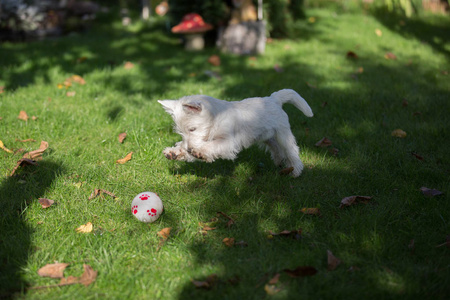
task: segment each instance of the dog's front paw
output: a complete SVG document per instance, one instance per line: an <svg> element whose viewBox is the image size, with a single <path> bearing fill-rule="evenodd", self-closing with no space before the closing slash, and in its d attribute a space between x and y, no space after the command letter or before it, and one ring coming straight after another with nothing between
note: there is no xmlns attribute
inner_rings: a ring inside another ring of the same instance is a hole
<svg viewBox="0 0 450 300"><path fill-rule="evenodd" d="M171 148L166 148L163 152L164 155L167 159L172 160L183 160L183 151L181 151L181 148L175 147L169 147Z"/></svg>
<svg viewBox="0 0 450 300"><path fill-rule="evenodd" d="M189 148L188 151L189 154L197 159L202 160L206 162L212 162L213 160L211 159L203 153L200 150L196 149Z"/></svg>

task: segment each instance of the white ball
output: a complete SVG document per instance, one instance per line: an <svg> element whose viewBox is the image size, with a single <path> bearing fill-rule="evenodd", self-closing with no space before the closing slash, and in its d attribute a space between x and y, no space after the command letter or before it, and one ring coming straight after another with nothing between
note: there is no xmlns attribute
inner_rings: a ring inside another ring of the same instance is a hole
<svg viewBox="0 0 450 300"><path fill-rule="evenodd" d="M131 204L131 212L139 221L148 223L149 222L153 222L157 220L163 211L163 205L161 200L158 195L152 192L144 192L137 195L133 200Z"/></svg>

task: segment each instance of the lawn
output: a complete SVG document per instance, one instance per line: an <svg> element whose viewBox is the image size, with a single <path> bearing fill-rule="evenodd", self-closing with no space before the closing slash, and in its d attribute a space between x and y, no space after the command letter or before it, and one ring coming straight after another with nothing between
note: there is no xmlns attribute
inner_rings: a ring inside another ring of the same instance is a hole
<svg viewBox="0 0 450 300"><path fill-rule="evenodd" d="M120 22L99 23L87 32L44 41L0 44L0 140L13 154L0 149L0 298L47 299L365 299L446 299L450 293L450 154L450 88L448 72L450 68L449 18L436 16L408 19L310 9L307 20L296 23L297 39L269 40L264 56L252 57L221 54L213 46L196 53L185 52L177 37L167 33L160 22L122 27ZM268 154L256 147L242 151L236 161L218 161L210 164L168 161L161 151L180 139L172 130L172 121L156 100L177 98L198 93L232 101L266 95L283 88L293 88L307 100L316 116L308 119L292 106L285 105L305 166L303 174L298 178L281 175ZM132 198L142 191L155 191L162 199L165 211L155 223L138 222L130 212ZM99 273L92 284L42 288L60 283L58 279L38 276L39 268L57 262L69 264L63 275L80 277L85 263ZM25 152L38 149L43 140L49 145L36 165L19 167L11 177L12 171ZM354 195L368 196L372 199L340 208L341 199ZM327 250L342 261L334 270L329 270ZM75 229L91 221L93 231L81 234ZM55 204L43 210L38 198L54 199ZM213 54L220 55L221 66L212 66L207 60ZM444 195L426 196L420 188L436 189ZM306 273L292 277L285 271L303 267ZM156 233L170 226L170 236L164 241ZM302 208L319 208L320 215L303 213ZM95 189L103 189L115 195L104 193L90 200ZM132 151L132 159L124 164L115 163ZM81 76L85 82L65 82L74 75ZM315 146L323 137L331 141L331 145ZM29 115L28 121L17 119L21 110ZM232 248L223 243L224 238L235 238ZM405 137L391 136L398 128L406 133ZM127 138L120 144L118 134L126 132ZM275 235L285 230L294 232L288 235Z"/></svg>

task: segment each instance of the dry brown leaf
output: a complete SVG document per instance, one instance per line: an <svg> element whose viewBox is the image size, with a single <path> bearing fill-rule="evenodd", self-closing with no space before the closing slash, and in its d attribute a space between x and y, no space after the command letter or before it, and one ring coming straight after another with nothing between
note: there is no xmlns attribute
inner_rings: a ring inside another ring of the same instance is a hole
<svg viewBox="0 0 450 300"><path fill-rule="evenodd" d="M300 266L293 270L287 269L282 270L289 275L289 276L294 278L301 277L311 276L315 275L318 271L314 267L310 266Z"/></svg>
<svg viewBox="0 0 450 300"><path fill-rule="evenodd" d="M23 110L21 110L18 117L17 118L21 120L26 121L30 118L29 117L25 111Z"/></svg>
<svg viewBox="0 0 450 300"><path fill-rule="evenodd" d="M84 225L79 226L76 230L78 233L90 233L93 229L93 224L90 222L89 222Z"/></svg>
<svg viewBox="0 0 450 300"><path fill-rule="evenodd" d="M38 200L41 205L44 209L49 207L53 205L55 202L56 201L45 198L39 198Z"/></svg>
<svg viewBox="0 0 450 300"><path fill-rule="evenodd" d="M327 250L327 256L328 266L328 270L331 271L335 270L340 263L341 265L341 260L335 256L333 254L330 250Z"/></svg>
<svg viewBox="0 0 450 300"><path fill-rule="evenodd" d="M221 60L219 56L217 55L211 55L208 59L208 61L211 65L216 66L220 66L221 64Z"/></svg>
<svg viewBox="0 0 450 300"><path fill-rule="evenodd" d="M91 283L95 281L98 273L98 271L94 271L91 266L84 264L83 265L84 269L84 273L82 275L79 280L79 284L80 283L86 286L90 285Z"/></svg>
<svg viewBox="0 0 450 300"><path fill-rule="evenodd" d="M285 176L283 175L288 175L293 172L294 168L292 167L288 167L283 169L279 172L279 174Z"/></svg>
<svg viewBox="0 0 450 300"><path fill-rule="evenodd" d="M421 187L420 189L425 196L430 197L439 196L444 194L440 191L435 189L430 189L426 187Z"/></svg>
<svg viewBox="0 0 450 300"><path fill-rule="evenodd" d="M274 295L281 291L281 288L279 288L274 285L266 284L264 287L264 289L268 296L269 295Z"/></svg>
<svg viewBox="0 0 450 300"><path fill-rule="evenodd" d="M0 140L0 149L1 149L9 153L13 153L13 151L5 147L3 142Z"/></svg>
<svg viewBox="0 0 450 300"><path fill-rule="evenodd" d="M234 223L235 225L235 220L231 218L231 217L224 213L219 211L218 213L217 211L217 215L221 215L228 219L228 221L226 225L228 228L232 226Z"/></svg>
<svg viewBox="0 0 450 300"><path fill-rule="evenodd" d="M124 139L127 137L127 133L125 132L121 133L118 135L118 137L119 143L123 143Z"/></svg>
<svg viewBox="0 0 450 300"><path fill-rule="evenodd" d="M375 34L380 37L382 36L382 31L381 30L377 28L375 31Z"/></svg>
<svg viewBox="0 0 450 300"><path fill-rule="evenodd" d="M169 238L170 234L172 228L170 227L166 228L164 228L156 234L159 236L159 237L165 240L167 240Z"/></svg>
<svg viewBox="0 0 450 300"><path fill-rule="evenodd" d="M329 139L325 137L323 138L316 143L315 146L320 147L327 147L331 145L332 145L331 139L330 141Z"/></svg>
<svg viewBox="0 0 450 300"><path fill-rule="evenodd" d="M411 152L411 156L412 155L417 159L423 161L424 159L424 157L414 152Z"/></svg>
<svg viewBox="0 0 450 300"><path fill-rule="evenodd" d="M346 55L347 58L356 59L358 58L358 56L355 52L351 51L348 51Z"/></svg>
<svg viewBox="0 0 450 300"><path fill-rule="evenodd" d="M81 85L87 84L86 83L86 82L81 76L77 75L72 75L74 76L70 77L70 80L73 82L75 82Z"/></svg>
<svg viewBox="0 0 450 300"><path fill-rule="evenodd" d="M42 154L48 149L49 145L46 141L41 141L41 143L39 149L28 152L23 155L23 158L26 159L38 160L42 159Z"/></svg>
<svg viewBox="0 0 450 300"><path fill-rule="evenodd" d="M130 62L125 62L124 67L126 69L130 69L134 68L134 64Z"/></svg>
<svg viewBox="0 0 450 300"><path fill-rule="evenodd" d="M350 206L357 203L367 203L373 198L370 196L361 196L355 195L357 196L352 196L346 197L342 199L339 208Z"/></svg>
<svg viewBox="0 0 450 300"><path fill-rule="evenodd" d="M407 136L407 133L401 129L395 129L397 130L393 130L391 134L393 137L404 138Z"/></svg>
<svg viewBox="0 0 450 300"><path fill-rule="evenodd" d="M276 273L269 281L268 284L273 285L277 283L278 283L280 277L280 273Z"/></svg>
<svg viewBox="0 0 450 300"><path fill-rule="evenodd" d="M65 269L69 264L65 263L56 263L52 264L48 264L38 270L38 275L42 277L61 278L65 277L63 273Z"/></svg>
<svg viewBox="0 0 450 300"><path fill-rule="evenodd" d="M310 215L320 215L321 213L320 214L320 209L318 208L302 208L300 211L305 214Z"/></svg>
<svg viewBox="0 0 450 300"><path fill-rule="evenodd" d="M284 71L283 68L282 68L277 64L274 65L274 70L279 73L283 72Z"/></svg>
<svg viewBox="0 0 450 300"><path fill-rule="evenodd" d="M395 60L397 59L396 55L390 52L388 52L385 54L385 58L389 60Z"/></svg>
<svg viewBox="0 0 450 300"><path fill-rule="evenodd" d="M210 289L213 285L217 282L218 278L216 274L211 274L213 275L209 275L204 281L195 280L191 280L191 281L196 288Z"/></svg>
<svg viewBox="0 0 450 300"><path fill-rule="evenodd" d="M123 158L116 161L116 163L120 164L124 164L130 160L131 160L133 152L128 153L124 158Z"/></svg>
<svg viewBox="0 0 450 300"><path fill-rule="evenodd" d="M233 238L224 238L222 242L228 247L233 247L235 243L235 239Z"/></svg>
<svg viewBox="0 0 450 300"><path fill-rule="evenodd" d="M302 229L297 229L299 230L285 230L278 233L277 233L270 231L269 232L270 237L273 238L273 236L278 236L291 237L297 240L300 240L302 237Z"/></svg>
<svg viewBox="0 0 450 300"><path fill-rule="evenodd" d="M21 143L32 142L36 142L36 140L29 138L31 139L26 139L22 140L16 139L16 141L23 142Z"/></svg>

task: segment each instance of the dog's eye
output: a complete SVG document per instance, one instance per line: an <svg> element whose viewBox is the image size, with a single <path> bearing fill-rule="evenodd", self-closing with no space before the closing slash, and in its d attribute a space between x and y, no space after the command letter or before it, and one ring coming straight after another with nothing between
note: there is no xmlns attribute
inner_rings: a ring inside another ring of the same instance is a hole
<svg viewBox="0 0 450 300"><path fill-rule="evenodd" d="M195 128L190 128L189 131L191 132L193 132L197 129Z"/></svg>

